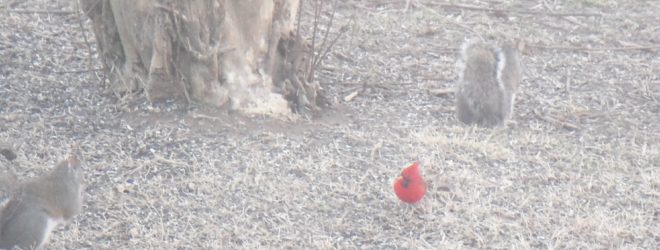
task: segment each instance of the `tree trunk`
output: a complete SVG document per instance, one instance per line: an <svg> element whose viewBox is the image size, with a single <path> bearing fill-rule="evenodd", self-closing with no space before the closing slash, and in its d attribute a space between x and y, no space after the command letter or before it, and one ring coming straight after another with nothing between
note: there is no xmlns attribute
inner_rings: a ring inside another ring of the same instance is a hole
<svg viewBox="0 0 660 250"><path fill-rule="evenodd" d="M318 84L306 82L303 75L308 53L306 45L294 31L300 0L209 0L201 1L151 0L132 1L122 0L81 0L81 6L91 20L101 56L110 79L110 84L116 92L144 90L148 99L152 101L175 99L199 102L219 107L228 105L232 108L247 113L254 113L289 116L294 111L316 111L322 103L318 95L319 88Z"/></svg>

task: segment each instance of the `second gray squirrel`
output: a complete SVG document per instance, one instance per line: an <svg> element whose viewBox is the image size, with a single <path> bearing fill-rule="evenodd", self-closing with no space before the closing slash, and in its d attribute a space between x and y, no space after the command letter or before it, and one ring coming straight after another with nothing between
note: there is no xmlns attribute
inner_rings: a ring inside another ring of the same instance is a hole
<svg viewBox="0 0 660 250"><path fill-rule="evenodd" d="M457 118L465 124L475 124L486 127L492 127L501 125L512 116L515 96L522 77L519 55L517 48L511 43L505 43L501 46L491 42L485 42L477 40L471 40L464 43L461 47L461 55L457 67L459 77L456 95L456 108Z"/></svg>
<svg viewBox="0 0 660 250"><path fill-rule="evenodd" d="M40 249L47 241L53 229L71 219L81 211L82 206L83 175L80 162L75 156L71 156L66 160L61 162L49 173L45 175L18 185L14 195L0 213L0 249L12 249L16 247L23 249Z"/></svg>

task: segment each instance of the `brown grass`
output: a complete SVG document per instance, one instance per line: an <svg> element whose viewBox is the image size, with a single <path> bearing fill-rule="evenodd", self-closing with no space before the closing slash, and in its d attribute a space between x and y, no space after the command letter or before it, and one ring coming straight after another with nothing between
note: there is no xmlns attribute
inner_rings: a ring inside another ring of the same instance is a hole
<svg viewBox="0 0 660 250"><path fill-rule="evenodd" d="M636 49L658 45L658 1L575 0L553 5L557 1L493 1L472 5L502 12L446 6L437 1L412 0L405 11L406 1L341 1L334 23L343 24L354 14L356 18L319 70L318 78L336 104L326 116L314 121L281 122L262 117L243 117L197 107L187 108L174 104L151 106L142 97L118 99L101 82L103 74L89 69L87 47L78 25L75 4L64 1L0 1L0 139L14 143L17 150L16 166L20 180L43 173L67 154L70 143L79 141L87 163L84 213L51 237L50 247L77 249L244 249L267 248L317 249L390 248L448 249L476 248L655 249L660 246L660 65L658 49ZM456 49L465 37L494 35L520 36L528 45L524 56L525 74L512 123L505 128L490 130L463 126L452 115L453 96L433 96L427 90L454 87ZM391 191L391 183L402 167L417 159L422 161L422 170L430 186L426 198L416 206L401 204ZM602 16L561 16L528 13L598 13ZM57 12L13 12L9 9L43 9ZM358 87L362 91L350 101L342 100ZM573 130L543 117L579 126ZM625 48L611 51L588 48Z"/></svg>

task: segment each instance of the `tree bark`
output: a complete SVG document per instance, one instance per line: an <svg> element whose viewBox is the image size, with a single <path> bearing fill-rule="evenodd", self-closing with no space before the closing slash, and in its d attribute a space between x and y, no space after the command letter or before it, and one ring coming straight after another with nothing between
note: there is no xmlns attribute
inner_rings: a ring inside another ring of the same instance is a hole
<svg viewBox="0 0 660 250"><path fill-rule="evenodd" d="M207 0L201 1L151 0L132 1L122 0L80 0L83 11L90 17L100 53L113 89L118 93L130 91L144 90L148 99L152 101L175 99L197 102L219 107L225 106L248 113L253 113L290 116L293 110L299 112L317 111L322 104L318 84L305 81L304 68L308 62L306 44L293 32L301 0Z"/></svg>

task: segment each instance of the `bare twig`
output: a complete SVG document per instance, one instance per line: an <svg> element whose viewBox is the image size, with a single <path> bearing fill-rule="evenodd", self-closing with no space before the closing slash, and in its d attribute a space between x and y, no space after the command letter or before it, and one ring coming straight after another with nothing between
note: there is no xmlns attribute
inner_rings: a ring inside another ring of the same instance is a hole
<svg viewBox="0 0 660 250"><path fill-rule="evenodd" d="M27 14L44 14L63 15L69 15L77 13L74 11L58 10L54 10L34 9L8 9L10 10L6 10L6 12L14 13Z"/></svg>
<svg viewBox="0 0 660 250"><path fill-rule="evenodd" d="M582 128L581 127L577 125L563 120L549 115L540 114L539 112L535 112L536 116L545 121L551 123L556 124L562 127L573 130L579 130Z"/></svg>
<svg viewBox="0 0 660 250"><path fill-rule="evenodd" d="M199 113L192 113L192 118L197 119L206 119L223 124L229 127L234 127L229 123L224 120L226 119L221 119L223 118L208 115Z"/></svg>
<svg viewBox="0 0 660 250"><path fill-rule="evenodd" d="M442 96L454 93L457 91L453 88L444 88L442 89L430 89L428 90L430 94L437 96Z"/></svg>
<svg viewBox="0 0 660 250"><path fill-rule="evenodd" d="M312 70L313 66L313 59L315 58L315 54L316 38L318 27L318 20L321 12L320 1L315 1L314 17L311 46L309 53L309 57L311 61L310 63L306 65L306 69L304 71L306 75L306 77L305 75L306 80L311 81L313 79L313 75L311 75Z"/></svg>
<svg viewBox="0 0 660 250"><path fill-rule="evenodd" d="M507 10L497 9L485 7L481 7L468 5L456 4L441 4L438 6L445 8L455 8L469 10L490 12L497 13L510 13L514 14L535 15L555 16L562 17L568 16L599 17L603 15L600 13L594 13L572 12L561 13L543 12L536 11L516 10Z"/></svg>
<svg viewBox="0 0 660 250"><path fill-rule="evenodd" d="M349 102L353 100L360 92L360 90L355 90L357 91L354 91L348 95L344 97L344 101L347 102Z"/></svg>
<svg viewBox="0 0 660 250"><path fill-rule="evenodd" d="M345 34L347 30L347 26L351 24L354 18L355 17L351 17L347 24L346 24L340 28L339 34L333 39L328 43L328 39L330 31L334 23L337 7L337 3L335 0L332 8L333 8L328 25L323 35L323 39L319 47L319 51L320 52L316 53L316 33L318 29L319 23L319 18L321 14L321 10L322 8L321 4L318 0L315 7L313 32L312 37L312 46L309 55L311 59L305 70L306 77L305 77L308 82L313 81L316 69L334 46L339 39Z"/></svg>
<svg viewBox="0 0 660 250"><path fill-rule="evenodd" d="M154 153L154 156L153 161L157 162L174 166L178 165L180 166L185 164L184 162L166 158L160 154Z"/></svg>
<svg viewBox="0 0 660 250"><path fill-rule="evenodd" d="M418 3L421 7L437 16L437 17L464 29L471 32L471 33L480 37L481 39L481 36L479 32L477 32L469 26L465 25L465 24L458 22L441 14L437 11L423 4L419 3Z"/></svg>
<svg viewBox="0 0 660 250"><path fill-rule="evenodd" d="M89 69L81 70L69 70L59 71L55 71L52 73L59 74L75 74L82 73L95 72L99 72L105 70L102 68L92 68L90 67Z"/></svg>
<svg viewBox="0 0 660 250"><path fill-rule="evenodd" d="M640 46L618 47L609 47L589 48L585 47L563 46L554 46L532 45L528 45L529 47L548 50L558 50L581 51L616 51L639 50L653 50L660 49L660 45Z"/></svg>
<svg viewBox="0 0 660 250"><path fill-rule="evenodd" d="M323 39L320 46L321 49L325 48L330 30L333 24L334 20L336 14L337 4L336 0L333 3L333 8L328 25L327 25ZM317 66L319 61L320 61L321 56L320 54L316 54L315 58L313 58L313 68Z"/></svg>
<svg viewBox="0 0 660 250"><path fill-rule="evenodd" d="M92 48L87 36L84 28L83 23L81 12L86 13L84 10L82 10L79 4L79 1L75 1L76 3L76 12L78 17L78 21L79 27L88 50L88 68L91 69L93 68Z"/></svg>
<svg viewBox="0 0 660 250"><path fill-rule="evenodd" d="M339 33L330 43L327 47L323 48L325 50L320 54L319 58L322 58L313 66L315 67L323 60L321 59L326 57L330 50L336 43L348 30L348 26L353 22L354 18L354 16L353 16L349 19L348 23L341 28Z"/></svg>
<svg viewBox="0 0 660 250"><path fill-rule="evenodd" d="M372 160L375 160L376 158L376 154L380 154L380 151L383 147L383 141L379 141L372 149L370 155Z"/></svg>
<svg viewBox="0 0 660 250"><path fill-rule="evenodd" d="M301 0L298 7L297 18L296 36L299 37L301 37L300 34L301 20L303 5L305 1L303 0Z"/></svg>

